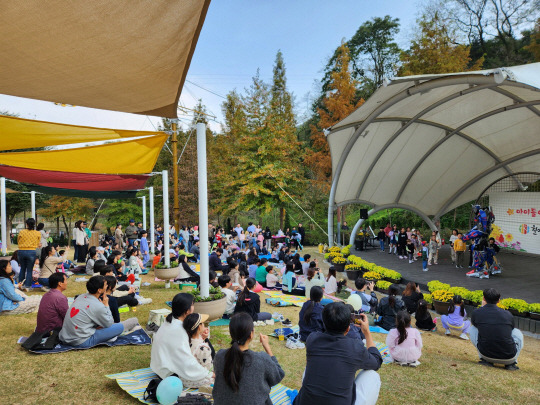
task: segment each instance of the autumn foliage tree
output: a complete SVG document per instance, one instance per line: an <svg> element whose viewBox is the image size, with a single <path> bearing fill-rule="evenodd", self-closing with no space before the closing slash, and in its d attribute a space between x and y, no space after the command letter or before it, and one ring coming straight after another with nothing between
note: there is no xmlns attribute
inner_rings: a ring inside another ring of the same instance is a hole
<svg viewBox="0 0 540 405"><path fill-rule="evenodd" d="M305 158L305 161L309 166L312 172L313 179L319 190L325 193L329 192L332 169L330 151L324 130L332 126L345 118L353 111L362 105L364 100L355 101L356 89L357 82L352 78L350 70L350 57L349 50L346 44L342 44L338 49L334 62L328 85L328 90L321 103L322 107L317 109L317 113L319 117L318 123L311 128L311 134L312 146Z"/></svg>
<svg viewBox="0 0 540 405"><path fill-rule="evenodd" d="M52 196L47 202L47 206L38 210L39 215L49 218L61 218L69 239L73 225L76 221L85 219L90 220L94 212L95 204L92 200L84 198L77 198L62 196Z"/></svg>
<svg viewBox="0 0 540 405"><path fill-rule="evenodd" d="M456 44L456 40L452 37L447 27L436 13L431 20L423 19L419 21L421 32L419 38L413 41L409 50L402 52L401 57L403 64L400 69L399 74L403 76L425 74L437 74L481 70L484 58L482 57L473 63L470 56L470 46Z"/></svg>

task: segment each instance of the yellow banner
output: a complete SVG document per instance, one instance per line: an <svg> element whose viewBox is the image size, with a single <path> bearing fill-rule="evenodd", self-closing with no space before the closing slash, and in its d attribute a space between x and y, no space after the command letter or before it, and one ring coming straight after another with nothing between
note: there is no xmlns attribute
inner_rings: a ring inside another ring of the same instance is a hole
<svg viewBox="0 0 540 405"><path fill-rule="evenodd" d="M168 136L164 134L138 139L81 148L27 152L0 153L0 164L42 170L105 174L144 174L152 171L161 150Z"/></svg>
<svg viewBox="0 0 540 405"><path fill-rule="evenodd" d="M9 150L33 148L91 142L146 136L158 134L161 132L119 130L79 126L24 119L20 118L0 115L0 150Z"/></svg>

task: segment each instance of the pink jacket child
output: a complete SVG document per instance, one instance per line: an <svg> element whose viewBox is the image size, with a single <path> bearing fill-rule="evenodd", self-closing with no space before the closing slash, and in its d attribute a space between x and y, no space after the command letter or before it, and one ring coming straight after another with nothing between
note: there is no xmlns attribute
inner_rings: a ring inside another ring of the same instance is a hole
<svg viewBox="0 0 540 405"><path fill-rule="evenodd" d="M417 329L410 327L411 321L410 314L406 311L400 311L396 317L396 323L397 327L390 330L386 340L386 343L389 348L391 357L398 363L402 365L407 365L415 367L420 364L419 359L421 357L422 341L420 333Z"/></svg>

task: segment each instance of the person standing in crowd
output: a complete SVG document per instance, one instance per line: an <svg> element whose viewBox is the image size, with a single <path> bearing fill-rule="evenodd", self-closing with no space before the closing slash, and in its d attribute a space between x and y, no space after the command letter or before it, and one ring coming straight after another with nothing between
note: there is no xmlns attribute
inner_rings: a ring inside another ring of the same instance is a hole
<svg viewBox="0 0 540 405"><path fill-rule="evenodd" d="M44 223L39 223L37 226L36 230L40 232L41 236L41 241L40 239L41 244L41 248L46 247L48 244L47 240L49 236L49 232L45 231L44 228ZM38 248L37 254L39 255L41 254L41 250Z"/></svg>
<svg viewBox="0 0 540 405"><path fill-rule="evenodd" d="M382 363L382 358L373 340L365 314L360 315L359 326L366 339L366 345L358 338L351 338L347 336L351 327L351 313L349 307L341 302L334 302L325 306L322 313L322 317L325 330L310 333L306 341L306 351L307 363L301 389L292 404L297 405L327 404L338 405L350 405L355 404L374 405L377 401L381 384L380 377L377 372ZM363 370L355 377L357 370Z"/></svg>
<svg viewBox="0 0 540 405"><path fill-rule="evenodd" d="M460 232L457 235L457 240L456 238L453 242L453 250L455 251L456 261L456 268L463 268L466 248L466 243L462 240L463 236Z"/></svg>
<svg viewBox="0 0 540 405"><path fill-rule="evenodd" d="M500 295L498 291L492 288L488 288L483 291L483 296L482 307L472 312L471 321L472 325L469 332L470 340L477 349L480 359L480 364L490 366L498 362L504 364L507 370L518 370L517 361L523 346L523 335L521 331L515 327L515 320L511 313L496 306L500 299Z"/></svg>
<svg viewBox="0 0 540 405"><path fill-rule="evenodd" d="M302 243L305 247L307 244L306 233L305 229L302 225L302 223L299 223L298 226L298 233L300 234Z"/></svg>
<svg viewBox="0 0 540 405"><path fill-rule="evenodd" d="M400 259L404 259L407 258L406 251L407 238L407 234L404 227L402 227L401 230L398 235L398 248L397 246L398 251L398 255Z"/></svg>
<svg viewBox="0 0 540 405"><path fill-rule="evenodd" d="M26 229L20 231L18 235L18 257L21 268L19 275L19 282L24 282L23 291L30 291L32 284L32 273L36 258L36 249L41 246L41 233L35 230L35 221L32 217L26 220Z"/></svg>
<svg viewBox="0 0 540 405"><path fill-rule="evenodd" d="M124 240L124 234L122 230L122 224L118 223L116 228L115 231L115 243L118 244L119 249L123 249L124 245L125 247Z"/></svg>
<svg viewBox="0 0 540 405"><path fill-rule="evenodd" d="M89 247L89 243L92 236L92 232L91 231L88 227L87 225L88 225L86 221L83 221L82 223L82 227L86 235L84 249L85 259L88 252Z"/></svg>
<svg viewBox="0 0 540 405"><path fill-rule="evenodd" d="M77 254L74 258L75 261L79 263L85 263L86 257L85 247L86 243L86 233L83 228L82 223L84 221L77 221L75 225L74 233L74 237L76 245L76 250Z"/></svg>
<svg viewBox="0 0 540 405"><path fill-rule="evenodd" d="M142 259L143 265L145 268L150 259L149 253L149 247L147 239L147 231L145 230L141 230L140 233L140 240L141 238L140 247L140 251Z"/></svg>
<svg viewBox="0 0 540 405"><path fill-rule="evenodd" d="M135 225L135 220L130 218L129 223L129 224L126 229L126 237L128 242L128 246L133 246L133 243L137 240L138 236L138 230L136 226Z"/></svg>
<svg viewBox="0 0 540 405"><path fill-rule="evenodd" d="M389 247L390 244L390 231L392 230L391 225L390 223L387 223L385 229L384 227L384 231L386 236L386 242Z"/></svg>
<svg viewBox="0 0 540 405"><path fill-rule="evenodd" d="M456 261L457 263L456 252L454 248L454 243L457 238L458 240L458 233L459 233L457 229L453 229L452 234L449 239L450 243L451 256L452 264L457 266Z"/></svg>
<svg viewBox="0 0 540 405"><path fill-rule="evenodd" d="M383 228L381 227L377 235L377 238L379 242L381 252L384 252L385 248L386 234Z"/></svg>

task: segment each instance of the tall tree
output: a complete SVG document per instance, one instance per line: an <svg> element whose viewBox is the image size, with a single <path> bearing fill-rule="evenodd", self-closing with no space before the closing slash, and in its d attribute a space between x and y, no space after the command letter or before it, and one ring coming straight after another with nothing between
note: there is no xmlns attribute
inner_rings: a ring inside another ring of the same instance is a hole
<svg viewBox="0 0 540 405"><path fill-rule="evenodd" d="M400 50L394 38L399 33L399 19L393 19L388 15L383 18L377 17L362 24L354 35L348 42L348 46L350 50L353 73L356 78L365 78L371 80L377 87L381 85L385 76L393 75L396 71L399 60Z"/></svg>
<svg viewBox="0 0 540 405"><path fill-rule="evenodd" d="M418 39L413 40L409 50L402 52L401 57L403 64L400 69L399 74L403 76L423 74L432 74L449 73L467 71L480 70L483 62L483 57L476 61L471 66L470 46L455 44L455 38L452 38L447 27L436 13L431 20L427 20L425 15L419 22L419 26L421 31Z"/></svg>
<svg viewBox="0 0 540 405"><path fill-rule="evenodd" d="M77 198L61 196L53 196L46 202L47 206L38 210L39 214L48 218L61 218L69 241L73 224L78 220L86 219L89 221L92 217L96 205L92 200L84 198Z"/></svg>
<svg viewBox="0 0 540 405"><path fill-rule="evenodd" d="M311 130L312 136L312 147L305 159L311 170L313 181L319 190L325 193L329 191L332 172L330 152L328 144L324 130L332 126L346 117L363 103L363 99L357 102L355 100L357 81L352 78L350 67L350 54L347 44L342 44L338 49L328 86L328 90L323 98L321 102L322 107L317 109L319 120L316 126L312 126Z"/></svg>

